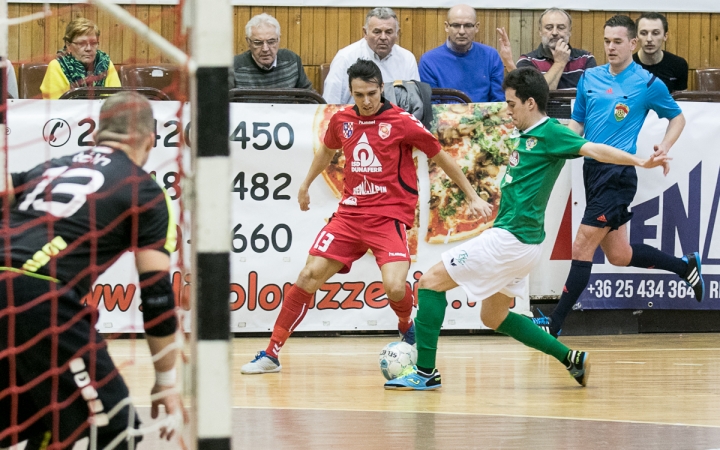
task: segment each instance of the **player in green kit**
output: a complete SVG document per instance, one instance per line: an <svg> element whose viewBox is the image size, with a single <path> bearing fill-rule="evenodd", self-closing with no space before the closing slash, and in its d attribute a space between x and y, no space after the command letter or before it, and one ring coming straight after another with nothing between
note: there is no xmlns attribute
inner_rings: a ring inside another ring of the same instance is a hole
<svg viewBox="0 0 720 450"><path fill-rule="evenodd" d="M397 379L385 383L385 389L414 390L428 390L441 388L441 375L435 367L438 339L447 306L445 291L461 285L471 302L482 302L481 320L487 326L554 357L562 363L579 384L586 386L590 367L587 353L570 349L536 326L529 318L509 311L513 297L524 295L527 274L540 262L542 243L545 237L544 215L553 186L567 159L588 156L604 162L650 168L668 164L667 156L653 156L647 161L606 145L589 142L545 114L550 90L542 74L533 68L522 68L510 72L503 83L510 116L519 133L515 138L506 173L501 183L502 197L494 227L444 253L441 262L430 268L420 279L418 312L415 320L418 355L417 367L408 367Z"/></svg>

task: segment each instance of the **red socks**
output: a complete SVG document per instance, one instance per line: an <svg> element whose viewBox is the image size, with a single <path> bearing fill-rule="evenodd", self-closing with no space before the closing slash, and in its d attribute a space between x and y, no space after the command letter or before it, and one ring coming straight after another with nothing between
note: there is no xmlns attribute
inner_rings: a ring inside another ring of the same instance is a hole
<svg viewBox="0 0 720 450"><path fill-rule="evenodd" d="M389 304L391 308L396 314L399 320L398 324L399 332L406 333L412 324L411 316L413 305L413 290L406 284L406 291L405 295L401 301L395 302L389 299Z"/></svg>
<svg viewBox="0 0 720 450"><path fill-rule="evenodd" d="M280 350L290 335L303 319L307 312L309 303L311 302L313 295L294 285L289 290L287 295L283 300L280 313L275 323L270 342L265 352L270 356L277 358Z"/></svg>

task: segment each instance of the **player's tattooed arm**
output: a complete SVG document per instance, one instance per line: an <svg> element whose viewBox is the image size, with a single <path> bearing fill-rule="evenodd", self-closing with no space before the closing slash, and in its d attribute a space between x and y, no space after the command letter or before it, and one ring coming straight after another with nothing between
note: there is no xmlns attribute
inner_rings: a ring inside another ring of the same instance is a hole
<svg viewBox="0 0 720 450"><path fill-rule="evenodd" d="M306 211L309 210L310 199L308 190L313 181L315 180L330 163L337 150L330 149L323 144L315 154L309 170L299 189L298 196L298 202L302 211Z"/></svg>

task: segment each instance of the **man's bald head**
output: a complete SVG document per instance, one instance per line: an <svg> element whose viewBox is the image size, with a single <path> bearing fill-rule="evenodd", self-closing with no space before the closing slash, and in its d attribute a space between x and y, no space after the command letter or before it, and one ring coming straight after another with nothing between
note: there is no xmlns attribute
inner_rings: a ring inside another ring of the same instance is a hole
<svg viewBox="0 0 720 450"><path fill-rule="evenodd" d="M447 23L453 23L453 20L457 18L457 15L461 15L465 16L470 15L472 16L472 23L475 23L477 21L476 16L476 12L474 8L468 5L464 4L460 4L452 7L448 10L447 19Z"/></svg>
<svg viewBox="0 0 720 450"><path fill-rule="evenodd" d="M445 23L445 29L448 36L448 44L453 51L460 53L465 53L470 50L475 35L479 27L475 10L470 5L461 4L454 6L448 10L447 19Z"/></svg>

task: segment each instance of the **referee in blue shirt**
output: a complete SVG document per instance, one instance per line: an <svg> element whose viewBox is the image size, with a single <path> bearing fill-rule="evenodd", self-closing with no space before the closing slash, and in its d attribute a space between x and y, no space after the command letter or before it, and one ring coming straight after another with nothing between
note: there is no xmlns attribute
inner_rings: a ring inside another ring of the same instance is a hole
<svg viewBox="0 0 720 450"><path fill-rule="evenodd" d="M663 82L634 62L632 57L637 41L636 26L633 20L623 15L617 15L606 21L604 29L604 48L609 63L586 71L579 83L570 128L590 141L610 145L634 154L639 133L649 111L654 110L660 118L668 119L669 123L662 141L654 146L655 154L666 154L679 137L685 125L685 118ZM700 270L700 255L696 252L677 258L645 244L630 244L626 225L632 216L628 209L634 198L637 188L637 175L634 167L602 163L586 157L584 161L583 174L586 196L586 209L573 245L571 268L558 305L550 316L533 319L536 323L555 336L561 333L562 323L589 282L594 254L599 244L612 265L662 269L675 273L692 286L697 300L701 301L704 294L704 286Z"/></svg>

